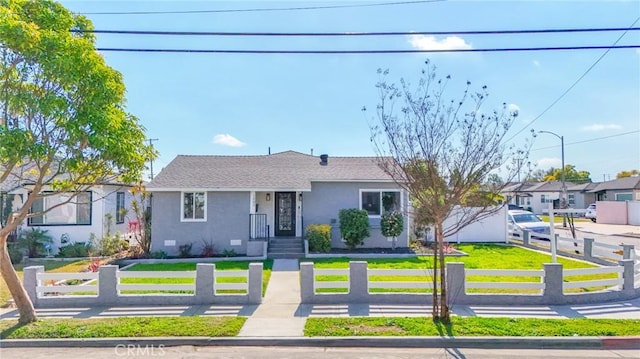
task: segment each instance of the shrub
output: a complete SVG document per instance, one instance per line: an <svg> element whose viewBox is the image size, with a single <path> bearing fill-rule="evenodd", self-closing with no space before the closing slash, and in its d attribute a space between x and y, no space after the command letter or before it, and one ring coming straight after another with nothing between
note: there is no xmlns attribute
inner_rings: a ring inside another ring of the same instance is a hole
<svg viewBox="0 0 640 359"><path fill-rule="evenodd" d="M211 239L208 243L207 241L203 239L202 241L201 256L204 257L213 257L215 254L215 247L213 242Z"/></svg>
<svg viewBox="0 0 640 359"><path fill-rule="evenodd" d="M18 243L8 243L7 246L8 251L12 264L16 265L20 263L23 259L24 255L24 251Z"/></svg>
<svg viewBox="0 0 640 359"><path fill-rule="evenodd" d="M166 259L168 256L166 252L164 251L154 251L149 254L149 257L153 259Z"/></svg>
<svg viewBox="0 0 640 359"><path fill-rule="evenodd" d="M233 257L237 256L237 254L234 249L225 249L223 252L223 256L226 257Z"/></svg>
<svg viewBox="0 0 640 359"><path fill-rule="evenodd" d="M403 229L403 217L401 213L397 211L392 211L386 213L382 215L381 220L381 230L382 234L386 237L398 237L402 233Z"/></svg>
<svg viewBox="0 0 640 359"><path fill-rule="evenodd" d="M19 246L26 249L27 255L29 258L41 257L46 254L46 250L49 245L53 242L51 237L47 234L48 230L43 230L39 228L33 228L29 231L23 231L20 235L18 240Z"/></svg>
<svg viewBox="0 0 640 359"><path fill-rule="evenodd" d="M89 241L93 250L94 250L96 255L105 256L110 256L129 248L129 244L127 240L123 239L120 233L116 232L116 233L112 235L110 234L98 239L94 233L91 233Z"/></svg>
<svg viewBox="0 0 640 359"><path fill-rule="evenodd" d="M369 220L367 211L353 208L351 209L343 209L339 211L339 218L340 228L342 236L345 241L348 248L353 249L357 246L363 244L365 238L370 236L370 231Z"/></svg>
<svg viewBox="0 0 640 359"><path fill-rule="evenodd" d="M55 256L65 258L88 257L90 255L91 247L90 243L80 242L76 242L74 243L68 244L59 248L59 253Z"/></svg>
<svg viewBox="0 0 640 359"><path fill-rule="evenodd" d="M193 245L193 243L188 243L190 244L184 244L179 246L178 251L179 249L179 253L178 256L182 258L184 258L191 257L191 253Z"/></svg>
<svg viewBox="0 0 640 359"><path fill-rule="evenodd" d="M306 231L306 238L309 242L309 250L316 252L329 252L331 248L331 225L327 224L311 224L306 226L305 233Z"/></svg>

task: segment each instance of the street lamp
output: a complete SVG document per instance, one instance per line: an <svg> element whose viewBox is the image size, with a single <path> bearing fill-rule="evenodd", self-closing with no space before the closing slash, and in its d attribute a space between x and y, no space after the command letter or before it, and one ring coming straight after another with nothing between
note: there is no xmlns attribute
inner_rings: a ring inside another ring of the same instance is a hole
<svg viewBox="0 0 640 359"><path fill-rule="evenodd" d="M564 147L564 140L563 136L561 136L553 132L549 131L538 131L538 133L545 133L550 134L560 139L561 143L561 179L562 183L561 194L561 208L566 208L567 200L566 202L567 196L567 190L565 180L565 170ZM563 216L563 227L566 227L566 218L567 217Z"/></svg>

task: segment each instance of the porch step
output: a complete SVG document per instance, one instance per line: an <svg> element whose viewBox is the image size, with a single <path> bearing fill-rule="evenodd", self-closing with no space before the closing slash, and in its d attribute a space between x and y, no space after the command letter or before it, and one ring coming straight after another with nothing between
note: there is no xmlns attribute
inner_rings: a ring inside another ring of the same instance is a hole
<svg viewBox="0 0 640 359"><path fill-rule="evenodd" d="M270 240L268 248L268 257L280 259L285 258L291 258L291 259L304 257L304 249L301 238L274 238Z"/></svg>

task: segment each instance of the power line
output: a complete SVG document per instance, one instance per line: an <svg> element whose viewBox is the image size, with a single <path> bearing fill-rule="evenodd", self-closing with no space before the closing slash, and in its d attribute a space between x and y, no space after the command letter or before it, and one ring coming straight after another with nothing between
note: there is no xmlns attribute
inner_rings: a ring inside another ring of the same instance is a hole
<svg viewBox="0 0 640 359"><path fill-rule="evenodd" d="M568 143L565 143L565 146L586 143L600 140L617 137L636 133L640 133L640 130L634 130L632 131L626 132L618 134L593 138L585 140ZM530 152L560 147L559 145L552 145L554 146L540 147L542 148L531 149Z"/></svg>
<svg viewBox="0 0 640 359"><path fill-rule="evenodd" d="M158 53L194 53L237 54L393 54L416 53L445 53L468 52L514 52L539 51L589 50L606 49L608 50L615 49L633 49L640 48L640 45L619 45L611 46L607 45L605 46L572 46L550 47L499 48L456 49L415 49L393 50L238 50L216 49L170 49L148 48L98 48L95 50L106 52L135 52Z"/></svg>
<svg viewBox="0 0 640 359"><path fill-rule="evenodd" d="M290 11L322 10L327 9L357 8L368 7L393 6L400 5L408 5L428 3L442 2L447 0L421 0L417 1L408 1L390 2L366 4L338 5L327 5L300 7L266 8L231 9L201 10L166 11L133 11L111 12L85 12L80 14L87 15L152 15L175 14L193 14L216 13L230 13L253 12L267 12Z"/></svg>
<svg viewBox="0 0 640 359"><path fill-rule="evenodd" d="M509 141L522 132L530 126L540 118L554 106L576 86L597 64L609 53L611 49L615 48L618 43L629 31L625 31L615 40L612 46L607 48L599 58L566 90L548 106L541 113L528 123L521 129L514 134L505 141ZM633 28L640 19L639 17L630 25L629 29Z"/></svg>
<svg viewBox="0 0 640 359"><path fill-rule="evenodd" d="M218 32L182 31L129 30L73 30L70 32L105 34L138 35L171 36L263 36L292 37L296 36L311 37L350 36L396 36L419 35L491 35L514 34L565 33L594 32L606 32L635 31L640 30L640 27L624 28L619 28L580 28L558 29L538 29L516 30L491 30L469 31L415 31L393 32Z"/></svg>

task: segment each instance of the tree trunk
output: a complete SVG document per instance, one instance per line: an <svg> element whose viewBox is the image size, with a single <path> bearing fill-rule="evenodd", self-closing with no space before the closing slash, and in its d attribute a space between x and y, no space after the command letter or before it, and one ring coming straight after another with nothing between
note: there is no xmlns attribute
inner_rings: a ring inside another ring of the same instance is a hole
<svg viewBox="0 0 640 359"><path fill-rule="evenodd" d="M450 323L450 311L447 300L447 291L446 274L445 270L446 266L445 264L444 241L443 235L441 227L438 227L439 232L437 237L441 238L441 244L439 247L440 274L440 320L445 323Z"/></svg>
<svg viewBox="0 0 640 359"><path fill-rule="evenodd" d="M439 248L438 241L438 237L437 225L434 231L434 235L433 260L433 275L432 279L433 281L432 286L433 284L432 297L432 317L434 321L439 318L438 292L439 293L437 284L438 282L437 272L439 263L438 258L438 253L439 255L438 248Z"/></svg>
<svg viewBox="0 0 640 359"><path fill-rule="evenodd" d="M24 324L33 322L37 320L35 309L15 270L13 266L8 252L7 243L8 234L4 234L0 236L0 272L13 298L15 304L19 312L19 323Z"/></svg>

